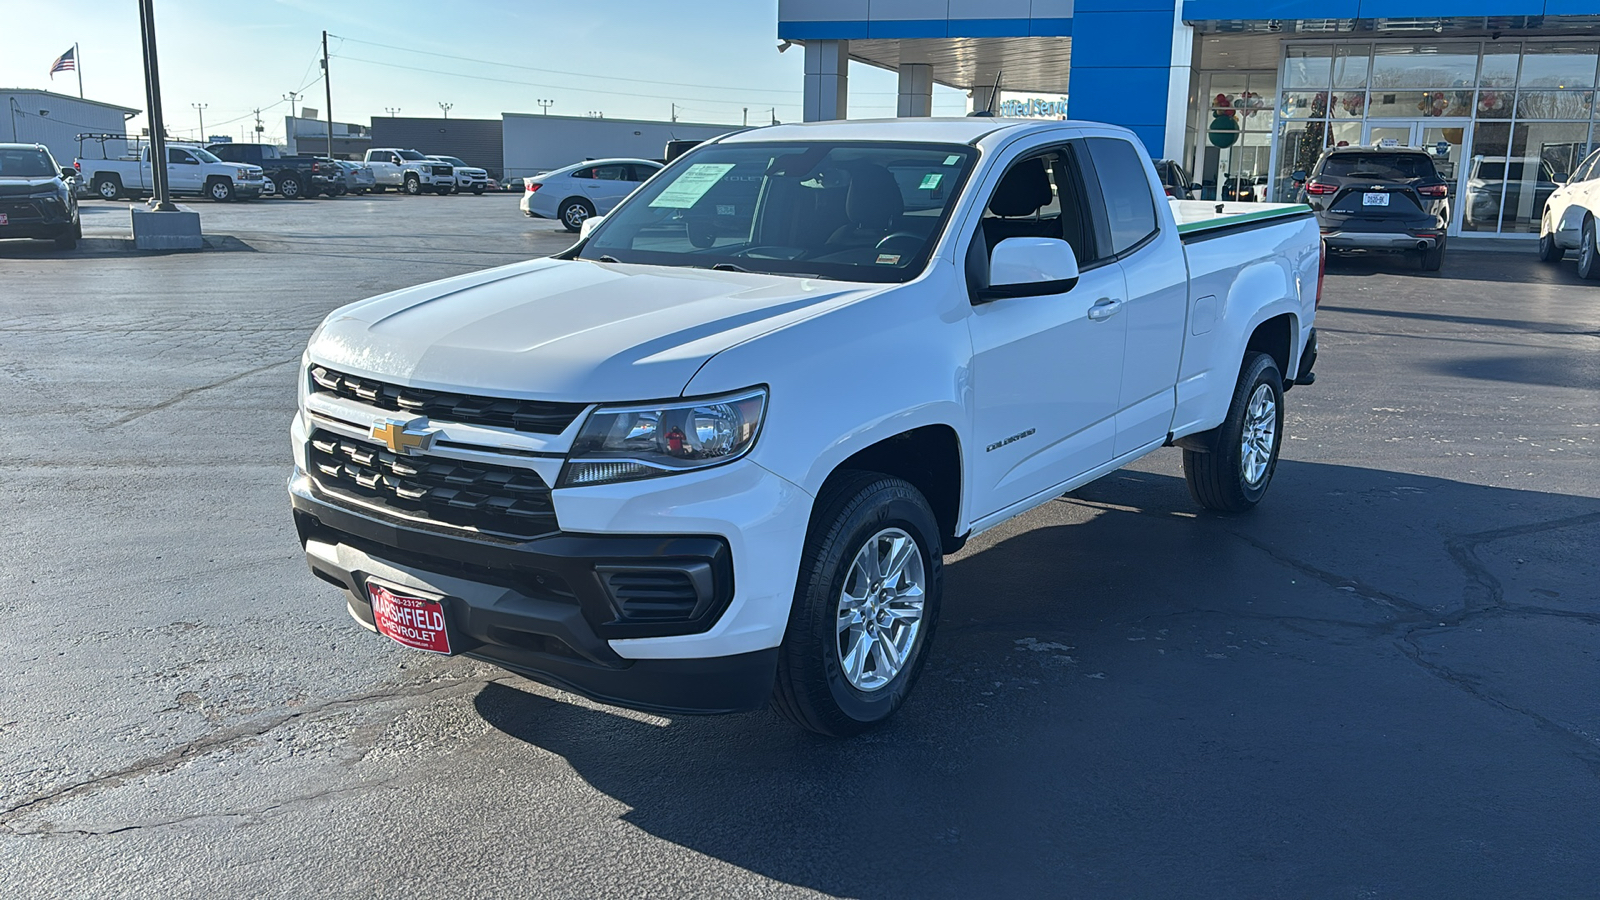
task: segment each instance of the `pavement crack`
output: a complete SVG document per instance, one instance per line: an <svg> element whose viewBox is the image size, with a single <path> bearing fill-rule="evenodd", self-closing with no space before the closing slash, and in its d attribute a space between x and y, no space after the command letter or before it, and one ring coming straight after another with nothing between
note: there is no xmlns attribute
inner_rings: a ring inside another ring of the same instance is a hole
<svg viewBox="0 0 1600 900"><path fill-rule="evenodd" d="M117 427L174 405L196 394L217 388L256 374L297 362L299 356L289 359L271 363L242 372L205 385L187 389L151 407L124 415L110 423L110 427Z"/></svg>
<svg viewBox="0 0 1600 900"><path fill-rule="evenodd" d="M67 800L108 790L145 775L170 770L184 763L241 741L265 735L289 723L312 718L326 712L379 701L419 697L509 680L508 677L463 679L369 693L325 702L261 720L218 731L116 770L42 793L0 810L0 826L14 831L12 824L24 815Z"/></svg>
<svg viewBox="0 0 1600 900"><path fill-rule="evenodd" d="M1469 586L1463 597L1463 612L1454 615L1454 624L1458 624L1473 613L1502 607L1504 596L1502 583L1477 556L1478 547L1501 539L1575 527L1600 522L1600 512L1473 533L1449 539L1446 543L1447 552L1469 580Z"/></svg>
<svg viewBox="0 0 1600 900"><path fill-rule="evenodd" d="M264 815L268 813L309 803L329 797L365 791L386 786L391 779L377 779L343 787L323 789L257 807L196 813L158 821L129 824L110 828L56 828L47 825L35 828L19 828L10 823L0 823L0 827L15 836L108 836L184 825L193 822L217 819L241 818Z"/></svg>
<svg viewBox="0 0 1600 900"><path fill-rule="evenodd" d="M1405 598L1382 590L1359 579L1321 569L1283 553L1276 548L1247 534L1230 530L1229 533L1280 563L1337 589L1348 590L1363 599L1394 612L1405 612L1417 615L1427 613L1424 607Z"/></svg>

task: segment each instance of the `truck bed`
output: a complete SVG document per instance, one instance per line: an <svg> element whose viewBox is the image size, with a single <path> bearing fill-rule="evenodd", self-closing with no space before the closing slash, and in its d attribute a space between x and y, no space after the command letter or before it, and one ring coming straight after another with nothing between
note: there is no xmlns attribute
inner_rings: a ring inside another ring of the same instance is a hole
<svg viewBox="0 0 1600 900"><path fill-rule="evenodd" d="M1181 236L1186 240L1251 226L1313 215L1311 208L1304 204L1241 202L1223 202L1173 199L1169 201Z"/></svg>

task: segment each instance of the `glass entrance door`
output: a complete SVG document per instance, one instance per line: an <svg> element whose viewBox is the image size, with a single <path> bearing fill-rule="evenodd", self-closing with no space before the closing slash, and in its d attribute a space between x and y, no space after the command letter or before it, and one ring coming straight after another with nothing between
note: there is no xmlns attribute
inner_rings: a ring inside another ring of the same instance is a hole
<svg viewBox="0 0 1600 900"><path fill-rule="evenodd" d="M1375 146L1386 140L1394 140L1396 145L1424 149L1432 156L1439 175L1450 184L1451 192L1449 235L1460 234L1462 222L1462 207L1458 200L1464 195L1470 146L1471 120L1430 118L1422 120L1368 120L1365 125L1363 146Z"/></svg>

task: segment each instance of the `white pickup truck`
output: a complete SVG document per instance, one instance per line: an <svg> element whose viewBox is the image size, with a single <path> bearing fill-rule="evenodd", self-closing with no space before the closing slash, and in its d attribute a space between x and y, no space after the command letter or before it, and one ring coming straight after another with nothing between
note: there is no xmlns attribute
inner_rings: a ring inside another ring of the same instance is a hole
<svg viewBox="0 0 1600 900"><path fill-rule="evenodd" d="M289 488L298 532L315 575L345 590L349 612L365 626L412 648L476 657L604 702L667 713L740 711L768 702L804 728L844 736L881 723L904 701L928 655L940 607L943 557L974 535L1167 445L1179 445L1192 497L1203 507L1240 513L1259 502L1272 479L1283 434L1285 389L1311 382L1323 258L1317 225L1306 206L1166 201L1144 150L1127 130L1092 123L967 118L785 125L746 131L700 145L653 177L563 254L392 292L333 311L311 337L301 373Z"/></svg>
<svg viewBox="0 0 1600 900"><path fill-rule="evenodd" d="M373 170L376 192L392 187L411 195L432 192L443 195L456 191L456 177L450 164L428 158L416 150L389 148L367 150L364 163Z"/></svg>
<svg viewBox="0 0 1600 900"><path fill-rule="evenodd" d="M265 182L262 168L256 165L225 162L202 147L166 144L168 192L175 196L191 195L204 196L216 201L257 198L261 194ZM149 195L154 189L149 158L151 148L145 144L136 154L117 159L77 158L74 166L91 187L94 194L106 200Z"/></svg>

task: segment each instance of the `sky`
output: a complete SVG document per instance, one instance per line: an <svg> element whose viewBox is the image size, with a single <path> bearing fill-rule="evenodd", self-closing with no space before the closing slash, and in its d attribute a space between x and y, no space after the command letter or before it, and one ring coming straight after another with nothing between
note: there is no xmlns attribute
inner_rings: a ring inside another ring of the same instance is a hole
<svg viewBox="0 0 1600 900"><path fill-rule="evenodd" d="M302 0L154 0L163 104L168 132L179 137L198 137L201 115L207 134L245 139L259 106L266 139L282 141L290 91L305 94L294 106L327 109L320 73L321 32L329 31L335 121L364 123L397 107L401 116L436 116L447 102L451 118L498 118L501 112L539 113L541 100L552 100L550 114L667 120L676 102L679 120L736 125L801 119L803 48L778 53L776 0L607 0L601 3L539 0L383 0L361 3ZM10 42L0 58L0 88L37 88L75 95L79 85L73 72L48 74L53 61L77 42L85 97L139 109L145 106L136 0L1 0L5 30L30 39ZM852 62L849 107L851 118L894 115L896 75ZM963 92L936 86L934 114L964 114ZM142 115L128 124L135 131L146 124Z"/></svg>

